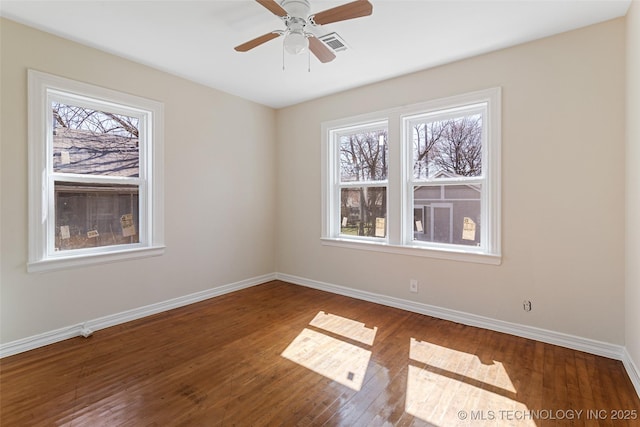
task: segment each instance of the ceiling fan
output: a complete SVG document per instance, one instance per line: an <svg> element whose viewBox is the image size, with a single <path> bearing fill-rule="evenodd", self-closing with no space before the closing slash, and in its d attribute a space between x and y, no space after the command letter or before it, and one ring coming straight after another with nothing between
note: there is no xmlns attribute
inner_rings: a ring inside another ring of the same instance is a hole
<svg viewBox="0 0 640 427"><path fill-rule="evenodd" d="M277 0L256 0L257 2L284 21L286 30L275 30L258 37L235 47L235 51L246 52L280 36L284 36L284 48L288 53L296 55L304 52L308 49L312 53L323 63L329 62L335 59L335 54L311 32L306 29L309 28L332 23L372 15L373 5L367 0L357 0L310 15L310 5L308 0L281 0L278 4Z"/></svg>

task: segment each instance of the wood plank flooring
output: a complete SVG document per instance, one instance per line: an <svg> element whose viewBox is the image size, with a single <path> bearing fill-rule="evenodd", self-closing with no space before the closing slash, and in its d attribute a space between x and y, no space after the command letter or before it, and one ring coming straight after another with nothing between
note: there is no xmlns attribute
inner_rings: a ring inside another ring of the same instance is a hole
<svg viewBox="0 0 640 427"><path fill-rule="evenodd" d="M2 426L432 426L543 426L566 425L609 426L640 426L640 402L621 362L559 347L276 281L100 331L89 338L76 338L0 360L0 420Z"/></svg>

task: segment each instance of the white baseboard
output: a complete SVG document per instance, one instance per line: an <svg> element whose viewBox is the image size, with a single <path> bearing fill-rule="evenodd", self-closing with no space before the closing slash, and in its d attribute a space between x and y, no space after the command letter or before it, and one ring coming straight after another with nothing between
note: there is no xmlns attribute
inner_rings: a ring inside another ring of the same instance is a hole
<svg viewBox="0 0 640 427"><path fill-rule="evenodd" d="M634 386L639 397L640 397L640 370L637 365L633 361L633 360L625 347L623 354L622 361L628 374L631 381Z"/></svg>
<svg viewBox="0 0 640 427"><path fill-rule="evenodd" d="M95 331L173 309L246 288L261 284L276 279L276 273L272 273L213 288L165 301L129 310L80 323L0 345L0 358L6 357L71 338L81 336L84 331Z"/></svg>
<svg viewBox="0 0 640 427"><path fill-rule="evenodd" d="M621 361L639 397L640 397L640 371L625 347L613 344L539 328L494 319L458 311L374 293L322 282L282 273L276 273L276 279L299 285L401 309L463 324L505 333L576 350Z"/></svg>
<svg viewBox="0 0 640 427"><path fill-rule="evenodd" d="M350 297L405 310L459 323L514 335L593 354L619 360L623 360L624 347L612 344L539 328L503 321L449 309L355 289L308 279L286 274L276 273L277 279L291 283Z"/></svg>
<svg viewBox="0 0 640 427"><path fill-rule="evenodd" d="M494 319L449 309L388 296L280 273L273 273L255 277L165 301L110 315L0 345L0 358L6 357L71 338L80 336L86 331L95 331L187 305L277 279L294 284L401 309L463 324L506 333L622 361L625 368L639 396L640 396L640 371L625 348L621 346L562 333Z"/></svg>

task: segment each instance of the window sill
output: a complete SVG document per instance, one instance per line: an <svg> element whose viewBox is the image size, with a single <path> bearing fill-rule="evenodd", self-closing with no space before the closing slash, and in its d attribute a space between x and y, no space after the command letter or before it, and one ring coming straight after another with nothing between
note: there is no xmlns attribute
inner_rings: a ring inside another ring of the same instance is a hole
<svg viewBox="0 0 640 427"><path fill-rule="evenodd" d="M90 254L86 254L56 258L52 258L27 263L27 272L31 273L36 272L43 272L67 269L85 266L109 263L120 261L144 258L163 255L165 246L154 246L152 247L138 248L122 250L115 252Z"/></svg>
<svg viewBox="0 0 640 427"><path fill-rule="evenodd" d="M390 253L404 255L424 257L447 260L459 261L476 263L494 265L500 265L502 261L501 255L445 248L440 248L436 249L417 246L410 246L392 245L387 243L383 243L366 241L359 241L341 238L321 238L322 245L339 247L351 249Z"/></svg>

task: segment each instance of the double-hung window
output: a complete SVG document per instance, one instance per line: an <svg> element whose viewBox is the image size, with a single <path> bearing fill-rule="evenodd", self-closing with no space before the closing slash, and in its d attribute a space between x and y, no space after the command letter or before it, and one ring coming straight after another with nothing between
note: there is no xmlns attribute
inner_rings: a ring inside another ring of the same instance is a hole
<svg viewBox="0 0 640 427"><path fill-rule="evenodd" d="M500 89L490 89L482 91L335 121L323 124L323 244L449 259L498 264L500 258Z"/></svg>
<svg viewBox="0 0 640 427"><path fill-rule="evenodd" d="M378 240L387 238L386 222L387 214L387 188L388 184L387 173L388 169L387 162L388 153L387 134L387 122L362 124L355 127L337 130L331 137L335 139L337 146L336 152L338 165L335 169L336 190L333 203L339 207L339 235L356 239L369 239Z"/></svg>
<svg viewBox="0 0 640 427"><path fill-rule="evenodd" d="M162 104L157 102L30 70L29 75L29 149L30 171L29 191L30 233L28 271L38 271L162 254L163 248L162 181Z"/></svg>

